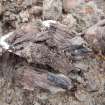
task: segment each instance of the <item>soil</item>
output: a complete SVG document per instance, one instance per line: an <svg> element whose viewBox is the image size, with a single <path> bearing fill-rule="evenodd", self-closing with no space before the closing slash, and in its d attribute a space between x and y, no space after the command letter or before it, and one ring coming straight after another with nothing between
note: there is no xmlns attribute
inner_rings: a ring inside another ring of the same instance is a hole
<svg viewBox="0 0 105 105"><path fill-rule="evenodd" d="M78 0L78 3L74 0L26 0L1 0L0 3L0 105L104 105L105 103L105 44L105 15L104 0ZM10 46L7 49L6 45ZM72 4L71 8L68 6ZM7 40L2 41L3 38Z"/></svg>

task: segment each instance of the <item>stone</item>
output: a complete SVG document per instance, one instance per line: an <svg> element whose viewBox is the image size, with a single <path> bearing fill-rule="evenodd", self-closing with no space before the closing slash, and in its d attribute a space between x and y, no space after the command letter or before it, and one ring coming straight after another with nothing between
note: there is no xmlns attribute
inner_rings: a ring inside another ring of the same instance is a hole
<svg viewBox="0 0 105 105"><path fill-rule="evenodd" d="M87 72L89 67L88 68L88 64L86 64L83 62L78 62L74 64L74 67L79 69L83 71L83 72Z"/></svg>
<svg viewBox="0 0 105 105"><path fill-rule="evenodd" d="M69 15L64 16L64 18L62 22L63 24L68 26L69 28L73 28L71 27L75 26L76 22L76 20L71 14L67 14Z"/></svg>
<svg viewBox="0 0 105 105"><path fill-rule="evenodd" d="M64 12L67 12L67 14L70 10L75 8L83 2L85 1L83 0L63 0L63 6Z"/></svg>
<svg viewBox="0 0 105 105"><path fill-rule="evenodd" d="M2 27L2 23L0 21L0 38L2 35L2 30L3 32Z"/></svg>
<svg viewBox="0 0 105 105"><path fill-rule="evenodd" d="M82 37L78 36L77 36L71 39L71 41L72 45L76 45L80 46L81 45L86 44L86 42Z"/></svg>
<svg viewBox="0 0 105 105"><path fill-rule="evenodd" d="M96 68L97 68L95 65L95 67L91 69L94 69L89 72L85 73L84 74L86 81L86 87L87 91L92 92L98 91L100 89L101 85L100 80L100 76Z"/></svg>
<svg viewBox="0 0 105 105"><path fill-rule="evenodd" d="M29 12L27 11L22 11L20 14L21 19L23 23L26 22L28 22L29 18Z"/></svg>
<svg viewBox="0 0 105 105"><path fill-rule="evenodd" d="M61 0L44 0L43 5L43 18L45 19L52 20L56 20L60 19L60 18L62 14L62 4Z"/></svg>
<svg viewBox="0 0 105 105"><path fill-rule="evenodd" d="M42 7L38 6L33 6L30 11L31 14L35 16L40 16L42 13Z"/></svg>
<svg viewBox="0 0 105 105"><path fill-rule="evenodd" d="M105 39L105 33L104 35L105 31L105 27L103 25L105 22L105 20L102 20L100 21L96 24L88 29L87 30L85 33L85 36L84 37L92 48L95 53L99 53L104 55L105 53L105 45L104 47L105 43L104 45L105 41L104 37Z"/></svg>
<svg viewBox="0 0 105 105"><path fill-rule="evenodd" d="M79 89L78 89L76 93L75 91L75 96L77 99L79 101L83 103L83 105L96 105L94 98L87 92L83 90ZM81 105L81 104L80 103L80 105Z"/></svg>
<svg viewBox="0 0 105 105"><path fill-rule="evenodd" d="M0 15L1 15L3 11L3 7L1 3L0 4Z"/></svg>
<svg viewBox="0 0 105 105"><path fill-rule="evenodd" d="M0 56L2 56L3 49L0 47Z"/></svg>
<svg viewBox="0 0 105 105"><path fill-rule="evenodd" d="M79 91L75 92L75 96L78 100L82 102L86 101L89 97L89 94L83 90L78 89L78 90Z"/></svg>
<svg viewBox="0 0 105 105"><path fill-rule="evenodd" d="M73 84L72 84L70 79L66 76L62 74L58 74L50 73L51 72L47 73L43 73L32 70L32 67L30 70L29 67L22 67L21 69L23 70L24 68L24 73L23 75L21 74L17 74L22 77L21 78L19 82L23 87L23 88L27 90L31 90L31 91L35 89L36 88L38 88L46 90L52 92L52 94L56 94L58 92L63 92L67 90L71 90L73 88Z"/></svg>
<svg viewBox="0 0 105 105"><path fill-rule="evenodd" d="M6 39L10 37L12 34L13 36L13 32L11 32L5 35L0 38L0 45L3 49L7 50L11 47L10 46L6 41Z"/></svg>
<svg viewBox="0 0 105 105"><path fill-rule="evenodd" d="M31 6L32 5L32 1L34 0L25 0L26 7L27 6Z"/></svg>
<svg viewBox="0 0 105 105"><path fill-rule="evenodd" d="M23 0L17 0L17 4L20 5L22 4Z"/></svg>

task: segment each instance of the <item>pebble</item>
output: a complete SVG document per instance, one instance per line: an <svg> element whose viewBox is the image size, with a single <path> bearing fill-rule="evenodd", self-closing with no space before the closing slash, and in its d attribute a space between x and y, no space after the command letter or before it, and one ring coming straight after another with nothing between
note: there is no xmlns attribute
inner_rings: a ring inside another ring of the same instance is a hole
<svg viewBox="0 0 105 105"><path fill-rule="evenodd" d="M63 24L68 26L69 28L73 28L71 27L75 26L76 22L76 20L71 14L67 14L69 15L64 16L64 18L62 22Z"/></svg>
<svg viewBox="0 0 105 105"><path fill-rule="evenodd" d="M33 6L30 11L30 13L36 16L40 16L42 13L42 7L38 6Z"/></svg>
<svg viewBox="0 0 105 105"><path fill-rule="evenodd" d="M68 13L70 10L75 8L79 5L85 1L83 0L63 0L63 8L66 13Z"/></svg>
<svg viewBox="0 0 105 105"><path fill-rule="evenodd" d="M22 20L23 24L25 22L28 22L29 18L29 14L28 11L22 11L20 14L20 16Z"/></svg>
<svg viewBox="0 0 105 105"><path fill-rule="evenodd" d="M25 0L26 7L27 6L32 6L32 1L34 0Z"/></svg>
<svg viewBox="0 0 105 105"><path fill-rule="evenodd" d="M86 41L82 38L79 36L77 36L71 39L72 46L73 45L79 45L77 46L81 45L86 44Z"/></svg>
<svg viewBox="0 0 105 105"><path fill-rule="evenodd" d="M75 96L78 100L82 102L86 101L89 97L88 93L83 90L78 89L76 93L75 91Z"/></svg>
<svg viewBox="0 0 105 105"><path fill-rule="evenodd" d="M3 11L2 7L3 9L1 2L0 5L0 15L1 15Z"/></svg>
<svg viewBox="0 0 105 105"><path fill-rule="evenodd" d="M49 20L56 20L60 19L60 18L62 14L62 4L61 0L44 0L43 5L43 18Z"/></svg>
<svg viewBox="0 0 105 105"><path fill-rule="evenodd" d="M87 70L88 72L88 65L81 62L76 63L74 64L75 68L77 68L81 70L86 72Z"/></svg>

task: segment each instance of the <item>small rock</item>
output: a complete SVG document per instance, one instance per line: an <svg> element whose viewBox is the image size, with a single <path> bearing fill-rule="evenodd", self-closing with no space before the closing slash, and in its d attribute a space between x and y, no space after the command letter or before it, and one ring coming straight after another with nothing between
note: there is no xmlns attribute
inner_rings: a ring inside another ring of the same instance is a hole
<svg viewBox="0 0 105 105"><path fill-rule="evenodd" d="M38 6L35 6L31 8L30 13L36 16L40 16L42 13L42 7Z"/></svg>
<svg viewBox="0 0 105 105"><path fill-rule="evenodd" d="M79 56L89 55L87 54L91 52L91 49L88 48L87 45L86 41L81 37L79 36L75 36L77 37L72 38L70 42L71 42L72 46L72 51L74 51L70 53L74 56L80 57Z"/></svg>
<svg viewBox="0 0 105 105"><path fill-rule="evenodd" d="M27 6L31 6L32 5L32 1L34 0L25 0L26 7Z"/></svg>
<svg viewBox="0 0 105 105"><path fill-rule="evenodd" d="M3 10L2 4L0 2L0 16L2 14Z"/></svg>
<svg viewBox="0 0 105 105"><path fill-rule="evenodd" d="M98 91L100 88L100 80L99 75L95 69L96 68L92 68L96 71L90 72L88 72L84 74L86 81L86 87L87 91L92 92Z"/></svg>
<svg viewBox="0 0 105 105"><path fill-rule="evenodd" d="M75 62L74 67L86 72L87 70L88 72L88 65L84 63L80 62L77 63L76 64Z"/></svg>
<svg viewBox="0 0 105 105"><path fill-rule="evenodd" d="M4 78L0 78L0 93L2 89L5 84L5 82ZM0 48L0 50L1 50L1 49ZM0 53L1 53L1 52L0 51Z"/></svg>
<svg viewBox="0 0 105 105"><path fill-rule="evenodd" d="M70 79L62 74L54 75L56 74L50 73L48 75L48 80L55 84L55 85L64 89L66 89L70 90L73 86L73 84L72 84Z"/></svg>
<svg viewBox="0 0 105 105"><path fill-rule="evenodd" d="M94 80L89 80L87 84L87 87L88 91L97 91L97 86Z"/></svg>
<svg viewBox="0 0 105 105"><path fill-rule="evenodd" d="M0 56L2 56L3 49L0 47Z"/></svg>
<svg viewBox="0 0 105 105"><path fill-rule="evenodd" d="M76 96L77 100L83 103L83 105L96 105L96 104L93 97L85 91L80 89L79 88L75 94L75 98ZM81 105L81 104L80 103L80 105Z"/></svg>
<svg viewBox="0 0 105 105"><path fill-rule="evenodd" d="M22 4L23 0L17 0L17 4L20 5Z"/></svg>
<svg viewBox="0 0 105 105"><path fill-rule="evenodd" d="M104 45L105 41L104 37L105 39L105 33L104 35L105 31L105 27L103 25L105 22L105 20L103 20L99 22L95 25L89 28L86 32L84 37L87 41L95 53L100 53L104 55L105 53L105 43Z"/></svg>
<svg viewBox="0 0 105 105"><path fill-rule="evenodd" d="M5 35L0 38L0 45L3 49L8 50L9 50L10 46L8 43L9 42L6 42L7 39L12 35L13 35L14 32L11 32Z"/></svg>
<svg viewBox="0 0 105 105"><path fill-rule="evenodd" d="M47 20L42 22L43 27L50 27L52 23L53 24L57 24L57 21L51 20Z"/></svg>
<svg viewBox="0 0 105 105"><path fill-rule="evenodd" d="M77 36L71 39L71 41L72 45L76 45L80 46L81 45L86 44L86 42L82 37L78 36Z"/></svg>
<svg viewBox="0 0 105 105"><path fill-rule="evenodd" d="M77 74L70 74L69 76L72 80L77 82L81 84L84 84L84 79L82 77Z"/></svg>
<svg viewBox="0 0 105 105"><path fill-rule="evenodd" d="M25 89L30 90L34 90L34 88L39 88L50 91L51 92L53 93L51 94L55 94L59 92L65 92L67 90L71 90L73 86L73 84L72 84L70 79L64 75L62 74L45 73L41 73L33 70L27 70L30 68L26 69L28 68L21 68L22 70L25 69L24 73L22 77L21 81L19 81L23 87Z"/></svg>
<svg viewBox="0 0 105 105"><path fill-rule="evenodd" d="M62 22L63 24L68 26L69 28L73 27L76 23L76 19L74 19L74 18L71 14L67 14L69 15L64 16L64 18Z"/></svg>
<svg viewBox="0 0 105 105"><path fill-rule="evenodd" d="M69 73L68 77L69 75L69 79L70 78L74 81L79 82L77 83L84 84L85 83L84 79L84 75L82 71L80 69L76 68L75 68Z"/></svg>
<svg viewBox="0 0 105 105"><path fill-rule="evenodd" d="M3 32L2 27L2 23L0 21L0 37L1 37Z"/></svg>
<svg viewBox="0 0 105 105"><path fill-rule="evenodd" d="M63 8L65 12L69 12L70 10L75 8L82 2L84 2L84 0L63 0Z"/></svg>
<svg viewBox="0 0 105 105"><path fill-rule="evenodd" d="M4 98L5 96L5 101L7 104L11 104L12 102L13 97L14 93L14 90L12 89L8 89L8 92L7 90L5 94Z"/></svg>
<svg viewBox="0 0 105 105"><path fill-rule="evenodd" d="M76 93L75 91L75 96L79 101L84 102L89 98L89 97L88 93L83 90L78 89Z"/></svg>
<svg viewBox="0 0 105 105"><path fill-rule="evenodd" d="M43 4L43 0L32 0L32 4L35 5L37 5L40 6L38 5L42 6Z"/></svg>
<svg viewBox="0 0 105 105"><path fill-rule="evenodd" d="M61 17L62 13L62 4L61 0L44 0L43 5L43 17L44 19L53 20L57 20Z"/></svg>
<svg viewBox="0 0 105 105"><path fill-rule="evenodd" d="M29 14L28 11L22 11L20 14L20 16L22 20L22 22L28 22L29 18Z"/></svg>
<svg viewBox="0 0 105 105"><path fill-rule="evenodd" d="M13 21L17 20L16 19L16 15L15 14L11 14L10 16L10 20Z"/></svg>

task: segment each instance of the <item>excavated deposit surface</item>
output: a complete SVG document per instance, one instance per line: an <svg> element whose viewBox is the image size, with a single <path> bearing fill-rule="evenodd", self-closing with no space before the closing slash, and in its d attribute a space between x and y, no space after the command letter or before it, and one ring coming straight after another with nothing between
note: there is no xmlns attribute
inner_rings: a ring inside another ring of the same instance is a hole
<svg viewBox="0 0 105 105"><path fill-rule="evenodd" d="M105 6L104 8L105 2L104 0L49 0L0 0L0 62L0 105L105 105ZM6 40L10 47L11 48L7 50L1 40L6 33L7 36L9 32L14 32ZM51 20L49 24L47 20Z"/></svg>

